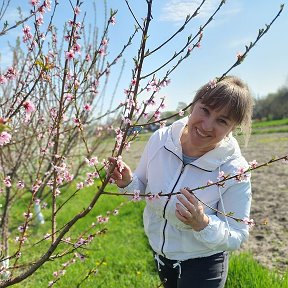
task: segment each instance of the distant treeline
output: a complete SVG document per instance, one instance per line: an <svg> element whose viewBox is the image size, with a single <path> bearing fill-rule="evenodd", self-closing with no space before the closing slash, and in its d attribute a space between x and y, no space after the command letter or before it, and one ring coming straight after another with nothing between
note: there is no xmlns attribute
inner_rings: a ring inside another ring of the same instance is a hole
<svg viewBox="0 0 288 288"><path fill-rule="evenodd" d="M259 120L276 120L286 118L288 118L288 87L284 87L279 89L276 93L272 93L263 98L255 100L255 105L254 109L253 118Z"/></svg>

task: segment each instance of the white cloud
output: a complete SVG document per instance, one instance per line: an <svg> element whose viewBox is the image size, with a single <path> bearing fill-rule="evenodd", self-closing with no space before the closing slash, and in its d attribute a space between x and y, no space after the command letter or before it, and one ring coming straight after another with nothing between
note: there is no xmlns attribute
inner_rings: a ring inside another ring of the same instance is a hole
<svg viewBox="0 0 288 288"><path fill-rule="evenodd" d="M199 6L202 1L200 0L167 0L167 1L162 10L160 16L160 20L164 21L175 22L181 22L185 19L188 14L192 15ZM221 0L207 0L201 8L197 17L200 18L206 18L210 17L219 5ZM221 15L226 17L234 14L239 13L239 9L235 7L229 10L225 9L225 3L223 8L223 5L221 10L224 10Z"/></svg>

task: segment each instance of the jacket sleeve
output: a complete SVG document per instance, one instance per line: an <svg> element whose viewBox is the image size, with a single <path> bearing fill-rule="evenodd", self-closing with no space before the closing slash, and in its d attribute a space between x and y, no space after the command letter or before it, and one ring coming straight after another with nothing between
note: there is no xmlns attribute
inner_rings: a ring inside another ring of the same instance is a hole
<svg viewBox="0 0 288 288"><path fill-rule="evenodd" d="M227 251L231 250L235 250L239 248L243 242L247 240L249 235L249 226L242 222L238 222L230 217L226 217L218 212L216 215L208 215L209 219L209 224L202 230L198 232L194 231L194 235L197 240L201 242L210 249ZM225 210L224 210L220 200L218 206L218 210L228 213L231 212L235 217L243 219L245 218L249 218L251 202L251 183L249 178L244 181L236 183L228 188L222 195L223 203Z"/></svg>

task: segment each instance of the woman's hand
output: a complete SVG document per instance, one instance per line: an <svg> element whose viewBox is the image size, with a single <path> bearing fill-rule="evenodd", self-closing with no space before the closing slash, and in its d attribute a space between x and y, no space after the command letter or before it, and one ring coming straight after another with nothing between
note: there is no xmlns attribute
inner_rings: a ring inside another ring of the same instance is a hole
<svg viewBox="0 0 288 288"><path fill-rule="evenodd" d="M197 231L201 231L203 229L209 224L209 220L208 216L204 213L204 209L201 203L191 194L185 189L181 189L181 195L177 195L177 199L182 203L176 203L176 211L175 213L177 218L181 221L187 225L191 226L193 230Z"/></svg>
<svg viewBox="0 0 288 288"><path fill-rule="evenodd" d="M108 157L109 162L113 165L114 163L115 167L114 170L110 172L111 174L111 178L114 179L114 180L116 184L119 188L123 188L127 186L132 180L132 172L129 166L124 162L120 159L117 160L116 158L112 157Z"/></svg>

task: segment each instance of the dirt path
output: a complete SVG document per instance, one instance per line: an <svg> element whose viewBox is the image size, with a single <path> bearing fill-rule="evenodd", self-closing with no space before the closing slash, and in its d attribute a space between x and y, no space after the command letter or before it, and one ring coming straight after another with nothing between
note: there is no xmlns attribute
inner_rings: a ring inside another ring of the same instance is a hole
<svg viewBox="0 0 288 288"><path fill-rule="evenodd" d="M288 199L288 163L277 162L269 166L254 171L252 175L253 203L252 201L251 218L260 223L265 219L269 220L267 225L257 225L251 230L249 241L243 246L242 250L249 250L258 261L265 266L271 268L281 271L287 271L288 257L288 215L287 211ZM259 164L269 161L271 158L283 156L288 154L288 133L253 135L250 140L248 147L243 153L248 161L256 159Z"/></svg>

